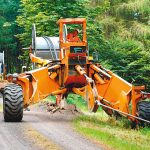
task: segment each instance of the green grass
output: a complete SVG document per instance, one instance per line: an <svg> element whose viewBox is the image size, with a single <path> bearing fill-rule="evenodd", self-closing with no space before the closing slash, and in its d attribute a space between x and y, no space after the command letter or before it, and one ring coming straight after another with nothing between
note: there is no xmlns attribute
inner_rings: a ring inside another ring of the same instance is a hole
<svg viewBox="0 0 150 150"><path fill-rule="evenodd" d="M74 94L69 94L67 100L66 100L68 104L74 104L80 109L84 112L87 112L88 110L86 101L84 101L82 97L78 95ZM44 98L44 102L55 102L56 99L55 96L50 96L45 99Z"/></svg>
<svg viewBox="0 0 150 150"><path fill-rule="evenodd" d="M71 104L75 104L77 107L78 108L82 110L82 112L87 112L88 111L87 102L83 100L84 99L80 96L75 94L69 94L67 99L67 103Z"/></svg>
<svg viewBox="0 0 150 150"><path fill-rule="evenodd" d="M117 121L113 118L101 118L98 113L98 115L84 115L79 117L75 119L73 123L77 131L87 137L101 144L107 145L110 149L111 148L118 150L149 150L150 148L150 129L146 128L137 130L134 130L130 128L129 123L123 120Z"/></svg>
<svg viewBox="0 0 150 150"><path fill-rule="evenodd" d="M55 96L50 96L46 98L45 97L44 102L55 102L55 98L56 100Z"/></svg>

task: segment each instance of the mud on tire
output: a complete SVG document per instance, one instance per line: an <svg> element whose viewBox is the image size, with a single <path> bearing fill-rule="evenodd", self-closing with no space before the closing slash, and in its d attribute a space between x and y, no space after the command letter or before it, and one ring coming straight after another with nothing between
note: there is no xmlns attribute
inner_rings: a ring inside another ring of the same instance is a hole
<svg viewBox="0 0 150 150"><path fill-rule="evenodd" d="M20 86L16 84L9 84L4 88L3 101L3 110L4 120L7 122L20 122L22 120L23 116L23 94L21 86Z"/></svg>
<svg viewBox="0 0 150 150"><path fill-rule="evenodd" d="M137 105L138 112L138 116L143 119L150 121L150 101L140 101ZM140 122L140 123L143 127L145 124L145 123L141 121ZM149 123L148 125L150 125Z"/></svg>

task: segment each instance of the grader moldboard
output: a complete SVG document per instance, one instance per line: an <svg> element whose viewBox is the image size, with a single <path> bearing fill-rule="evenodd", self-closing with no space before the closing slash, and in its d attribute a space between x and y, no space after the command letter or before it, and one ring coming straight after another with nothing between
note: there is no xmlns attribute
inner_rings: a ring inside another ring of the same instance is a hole
<svg viewBox="0 0 150 150"><path fill-rule="evenodd" d="M5 121L13 121L17 122L22 120L23 116L23 108L27 108L31 104L37 103L45 98L50 95L56 95L56 103L59 107L64 102L67 97L68 93L72 92L79 95L83 96L87 102L89 110L95 113L100 105L108 115L120 115L125 117L135 124L141 122L145 122L150 123L150 102L144 100L150 97L150 93L142 92L146 88L143 86L135 86L129 83L117 75L110 71L104 68L99 64L89 59L88 49L88 45L86 37L86 19L82 18L69 18L67 19L59 19L57 23L59 26L59 37L49 37L45 36L41 37L37 37L36 34L35 25L33 26L32 33L32 45L30 51L30 58L34 65L37 64L41 65L41 67L18 75L14 74L8 76L7 79L11 83L6 86L4 90L4 101L3 103L4 107L3 112ZM67 28L68 25L81 25L82 31L80 38L82 39L79 41L68 41L67 38L68 31Z"/></svg>

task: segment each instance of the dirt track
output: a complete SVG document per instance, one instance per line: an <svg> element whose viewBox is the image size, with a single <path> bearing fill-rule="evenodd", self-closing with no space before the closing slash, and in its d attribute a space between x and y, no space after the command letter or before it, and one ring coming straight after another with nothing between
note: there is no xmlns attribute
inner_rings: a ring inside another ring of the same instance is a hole
<svg viewBox="0 0 150 150"><path fill-rule="evenodd" d="M18 150L22 149L24 150L33 149L31 150L45 149L44 147L40 146L39 147L38 141L33 140L31 139L35 139L34 135L27 135L31 133L30 132L26 133L27 131L31 131L31 130L35 131L40 135L46 139L52 144L57 145L53 148L51 148L51 147L50 143L48 148L47 146L47 149L55 149L74 150L100 150L101 148L87 139L83 137L74 131L70 123L72 118L75 116L70 112L60 113L51 114L47 112L43 112L36 109L32 109L31 111L25 111L23 121L20 123L5 123L3 119L3 115L1 111L0 114L0 150ZM1 99L0 99L1 102L3 100ZM38 137L40 136L35 135Z"/></svg>

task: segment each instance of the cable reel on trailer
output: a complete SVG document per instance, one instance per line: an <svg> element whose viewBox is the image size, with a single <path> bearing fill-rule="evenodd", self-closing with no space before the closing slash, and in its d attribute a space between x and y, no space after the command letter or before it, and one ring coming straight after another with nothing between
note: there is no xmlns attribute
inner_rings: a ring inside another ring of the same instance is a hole
<svg viewBox="0 0 150 150"><path fill-rule="evenodd" d="M39 57L43 59L54 60L59 60L59 54L60 50L59 41L59 37L51 37L45 36L37 37L36 32L36 28L35 24L33 24L32 29L32 44L33 54L37 57Z"/></svg>

